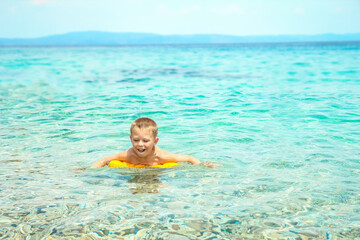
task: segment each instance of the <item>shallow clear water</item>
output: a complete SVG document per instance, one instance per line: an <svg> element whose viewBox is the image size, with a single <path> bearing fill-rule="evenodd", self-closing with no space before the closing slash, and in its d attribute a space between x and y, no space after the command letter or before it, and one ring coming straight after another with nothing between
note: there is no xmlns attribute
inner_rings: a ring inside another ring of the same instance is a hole
<svg viewBox="0 0 360 240"><path fill-rule="evenodd" d="M63 239L67 237L94 239L100 238L151 239L234 239L285 238L352 239L359 238L360 230L360 44L302 44L296 45L263 45L175 46L67 48L0 48L0 238ZM111 169L106 167L98 170L72 171L72 166L88 167L98 159L130 147L129 130L131 122L139 117L151 117L160 125L158 146L172 152L192 155L203 161L219 161L223 166L214 170L199 166L183 165L175 168L162 170L144 169Z"/></svg>

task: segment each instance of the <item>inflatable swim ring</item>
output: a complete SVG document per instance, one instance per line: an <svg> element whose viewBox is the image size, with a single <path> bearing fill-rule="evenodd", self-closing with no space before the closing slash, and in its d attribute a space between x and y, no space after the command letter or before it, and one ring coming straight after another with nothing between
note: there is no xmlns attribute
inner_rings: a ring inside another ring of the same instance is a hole
<svg viewBox="0 0 360 240"><path fill-rule="evenodd" d="M175 166L179 164L178 163L172 162L170 162L162 164L150 166L138 164L133 164L125 162L123 162L116 160L114 160L110 162L108 166L111 167L129 167L138 168L145 167L162 168L170 168Z"/></svg>

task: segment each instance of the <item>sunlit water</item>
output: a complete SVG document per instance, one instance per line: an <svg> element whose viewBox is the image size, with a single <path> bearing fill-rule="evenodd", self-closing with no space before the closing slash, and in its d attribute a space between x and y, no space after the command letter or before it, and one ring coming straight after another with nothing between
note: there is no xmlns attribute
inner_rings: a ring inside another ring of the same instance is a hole
<svg viewBox="0 0 360 240"><path fill-rule="evenodd" d="M360 44L302 44L296 45L183 46L48 48L0 48L0 238L37 239L96 238L155 239L282 239L286 238L349 239L360 238ZM212 160L221 163L222 167L215 169L184 164L178 167L163 170L102 168L97 170L72 171L72 167L89 167L98 159L130 147L129 130L131 122L139 117L150 117L160 125L158 146L174 153L193 155L202 161Z"/></svg>

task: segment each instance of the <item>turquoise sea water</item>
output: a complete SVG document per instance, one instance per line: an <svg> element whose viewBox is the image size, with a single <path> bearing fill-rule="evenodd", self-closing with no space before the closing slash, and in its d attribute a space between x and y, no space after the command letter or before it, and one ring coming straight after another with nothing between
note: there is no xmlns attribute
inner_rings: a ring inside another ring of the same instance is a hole
<svg viewBox="0 0 360 240"><path fill-rule="evenodd" d="M313 44L177 46L40 48L0 48L0 239L113 239L306 239L360 239L360 43L345 44ZM139 117L150 117L159 124L159 147L175 153L192 155L203 161L214 160L224 165L216 170L185 164L175 168L161 170L147 169L120 169L108 168L73 171L72 166L88 167L99 158L130 148L129 129L131 122Z"/></svg>

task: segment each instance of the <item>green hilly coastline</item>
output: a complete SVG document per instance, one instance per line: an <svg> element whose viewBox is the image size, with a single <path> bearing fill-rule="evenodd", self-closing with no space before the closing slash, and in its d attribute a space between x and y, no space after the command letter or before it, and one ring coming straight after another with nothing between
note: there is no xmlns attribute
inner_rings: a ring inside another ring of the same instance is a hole
<svg viewBox="0 0 360 240"><path fill-rule="evenodd" d="M74 32L43 37L35 38L0 38L0 46L84 46L119 45L157 45L180 44L226 44L249 43L273 43L296 42L347 42L360 41L360 33L350 34L331 34L309 35L284 35L262 36L241 36L214 34L173 35L164 35L148 33L119 33L95 31L87 31L85 32Z"/></svg>

